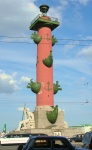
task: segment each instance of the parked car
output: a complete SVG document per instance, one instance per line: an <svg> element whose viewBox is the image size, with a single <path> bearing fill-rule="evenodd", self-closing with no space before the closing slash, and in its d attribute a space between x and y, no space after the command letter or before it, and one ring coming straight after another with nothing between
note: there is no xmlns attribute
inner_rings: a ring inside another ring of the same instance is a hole
<svg viewBox="0 0 92 150"><path fill-rule="evenodd" d="M20 144L24 145L26 143L30 136L44 135L45 135L47 134L38 133L34 134L28 133L9 133L5 135L0 138L0 145L4 146L3 145L5 146L10 145L20 145Z"/></svg>
<svg viewBox="0 0 92 150"><path fill-rule="evenodd" d="M69 141L71 142L75 141L73 142L82 142L82 140L84 136L84 134L79 134L75 135L73 137L69 138Z"/></svg>
<svg viewBox="0 0 92 150"><path fill-rule="evenodd" d="M43 133L39 133L37 134L36 132L35 134L31 134L28 139L34 136L48 136L48 135ZM22 150L24 145L26 144L28 140L24 143L20 143L17 148L17 150Z"/></svg>
<svg viewBox="0 0 92 150"><path fill-rule="evenodd" d="M23 146L23 150L42 150L40 149L45 150L49 150L47 149L51 150L55 149L56 150L60 150L58 149L63 150L85 150L82 148L76 148L71 144L67 138L60 136L31 136L25 145ZM22 150L22 149L18 149L21 150Z"/></svg>
<svg viewBox="0 0 92 150"><path fill-rule="evenodd" d="M30 135L31 134L22 134L16 133L12 134L14 133L9 133L5 135L0 138L0 145L4 146L3 145L5 146L8 145L16 145L22 143L26 143Z"/></svg>
<svg viewBox="0 0 92 150"><path fill-rule="evenodd" d="M87 148L92 149L92 131L88 132L87 131L84 135L82 142L84 144L81 146Z"/></svg>

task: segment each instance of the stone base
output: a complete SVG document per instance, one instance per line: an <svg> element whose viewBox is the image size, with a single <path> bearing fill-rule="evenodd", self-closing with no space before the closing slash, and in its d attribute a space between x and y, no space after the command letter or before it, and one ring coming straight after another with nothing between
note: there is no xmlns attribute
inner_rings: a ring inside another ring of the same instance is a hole
<svg viewBox="0 0 92 150"><path fill-rule="evenodd" d="M83 133L81 134L85 133L82 128L83 127L78 128L80 127L74 128L63 128L59 126L60 127L55 127L48 129L50 128L46 129L48 128L44 129L46 128L37 128L39 129L35 128L33 129L29 128L31 129L27 129L23 130L25 129L18 131L12 131L9 133L14 133L12 134L17 133L22 133L25 134L23 133L27 134L25 133L35 134L35 133L39 134L43 133L41 134L46 134L50 136L54 136L52 135L59 136L64 136L68 138L73 136L74 135L79 134Z"/></svg>
<svg viewBox="0 0 92 150"><path fill-rule="evenodd" d="M35 109L33 113L34 115L34 120L35 124L33 129L30 125L29 128L23 129L21 128L20 130L12 131L13 132L28 133L43 133L48 135L63 136L70 137L76 134L84 133L83 129L81 128L83 127L78 128L80 127L70 128L68 127L67 122L64 121L64 111L60 110L58 110L58 116L56 122L53 124L50 123L47 118L46 113L48 111L53 111L53 108L49 106L39 106L35 107ZM31 125L31 122L30 123Z"/></svg>
<svg viewBox="0 0 92 150"><path fill-rule="evenodd" d="M49 106L37 106L35 109L34 113L35 123L35 128L46 128L44 129L48 128L52 128L58 126L62 126L60 127L64 128L64 111L60 110L58 112L58 117L55 123L53 124L50 123L47 118L46 113L48 111L53 111L53 108Z"/></svg>

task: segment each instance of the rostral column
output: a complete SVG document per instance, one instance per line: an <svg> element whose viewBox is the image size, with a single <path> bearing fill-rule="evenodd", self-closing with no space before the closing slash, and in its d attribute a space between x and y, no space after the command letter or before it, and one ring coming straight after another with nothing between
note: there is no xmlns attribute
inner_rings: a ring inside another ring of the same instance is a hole
<svg viewBox="0 0 92 150"><path fill-rule="evenodd" d="M36 71L36 82L33 82L31 79L27 87L32 89L31 90L35 93L36 93L36 106L54 106L54 94L56 94L58 90L61 90L60 85L59 87L58 82L57 80L55 85L53 82L53 62L52 47L57 41L55 37L53 35L52 37L52 32L55 28L59 26L59 23L57 19L55 18L51 18L47 16L47 11L49 10L49 6L48 6L44 4L39 7L42 14L38 15L31 23L30 28L30 30L34 30L34 32L31 37L37 45L37 54Z"/></svg>

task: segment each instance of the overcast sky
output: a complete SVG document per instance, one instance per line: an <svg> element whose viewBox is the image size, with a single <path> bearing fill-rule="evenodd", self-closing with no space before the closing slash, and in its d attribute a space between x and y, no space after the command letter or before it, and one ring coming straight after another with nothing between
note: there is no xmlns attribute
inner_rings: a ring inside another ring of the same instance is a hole
<svg viewBox="0 0 92 150"><path fill-rule="evenodd" d="M37 15L41 13L39 10L39 6L43 4L49 5L49 9L48 16L58 18L59 23L60 21L60 26L51 33L57 38L58 42L55 46L52 47L54 62L54 77L53 82L56 82L58 80L63 90L58 92L54 97L54 105L58 105L60 109L64 110L65 114L65 120L69 126L75 125L86 124L92 124L92 0L0 0L0 131L2 131L4 123L8 124L7 125L7 130L10 131L18 128L19 122L22 118L22 109L25 103L30 110L30 111L34 111L36 104L36 95L30 91L32 90L26 88L27 84L30 79L36 80L36 59L37 45L33 43L32 39L30 37L34 31L30 31L29 28L31 22Z"/></svg>

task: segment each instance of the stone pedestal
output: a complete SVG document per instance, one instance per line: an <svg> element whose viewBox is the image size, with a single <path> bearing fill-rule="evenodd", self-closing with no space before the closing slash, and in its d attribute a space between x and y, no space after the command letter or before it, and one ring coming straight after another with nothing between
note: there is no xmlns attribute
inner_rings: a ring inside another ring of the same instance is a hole
<svg viewBox="0 0 92 150"><path fill-rule="evenodd" d="M47 118L46 113L48 111L53 111L53 108L49 106L37 106L35 109L34 114L35 124L35 128L51 128L57 126L61 126L63 129L64 125L64 111L60 110L58 110L58 116L56 122L53 124L50 123Z"/></svg>

